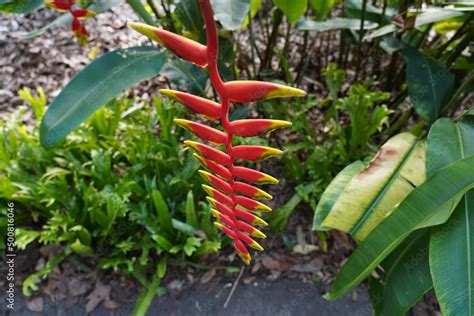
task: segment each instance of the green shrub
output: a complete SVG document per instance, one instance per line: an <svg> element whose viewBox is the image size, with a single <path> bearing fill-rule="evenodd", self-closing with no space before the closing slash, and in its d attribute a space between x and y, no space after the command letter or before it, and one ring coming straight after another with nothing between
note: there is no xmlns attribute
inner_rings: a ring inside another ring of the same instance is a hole
<svg viewBox="0 0 474 316"><path fill-rule="evenodd" d="M183 260L187 257L200 256L220 248L220 242L215 238L216 231L210 224L209 212L204 204L196 205L195 201L202 200L202 190L197 189L202 182L200 177L196 175L197 166L190 153L182 151L179 140L183 133L179 128L175 131L171 119L183 109L168 101L154 99L152 105L127 98L121 98L112 101L98 111L76 131L55 147L46 149L40 145L38 137L38 124L32 125L25 122L30 113L26 107L21 107L0 123L0 202L2 206L0 224L5 225L7 202L15 202L15 219L17 247L22 250L35 241L43 245L58 245L60 250L44 269L25 280L23 287L24 293L28 295L37 288L34 282L36 277L45 275L66 256L73 254L81 256L94 256L98 268L119 270L127 274L132 274L144 284L146 275L159 259L171 255ZM35 106L35 113L42 116L46 102L44 98L33 98L27 89L21 92L23 98Z"/></svg>

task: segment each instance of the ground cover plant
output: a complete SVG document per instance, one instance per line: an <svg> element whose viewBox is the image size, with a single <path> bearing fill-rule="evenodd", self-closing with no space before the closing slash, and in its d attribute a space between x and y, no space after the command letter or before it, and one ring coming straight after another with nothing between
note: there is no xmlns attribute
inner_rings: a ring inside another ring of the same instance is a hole
<svg viewBox="0 0 474 316"><path fill-rule="evenodd" d="M435 3L419 1L209 1L182 0L178 1L126 1L143 22L129 24L174 54L150 44L112 50L91 61L64 88L46 109L46 96L33 97L27 89L20 92L34 110L36 122L24 124L25 110L17 111L2 122L3 157L0 171L3 200L18 202L32 214L21 218L16 241L21 249L37 242L59 246L45 269L29 277L23 284L26 295L36 289L35 278L45 276L53 267L73 254L87 257L102 269L115 269L134 276L144 286L135 313L142 315L159 289L170 258L185 264L232 244L245 263L251 263L247 247L262 248L252 237L264 237L265 233L246 223L265 226L266 222L290 251L295 242L287 238L297 234L294 222L314 217L315 251L329 251L338 244L333 229L352 235L349 245L357 249L342 268L326 298L337 299L367 278L376 315L403 315L426 293L433 288L444 316L470 314L470 206L472 189L472 117L473 57L469 46L473 37L472 7L465 3ZM45 27L24 36L29 39L66 23L81 44L87 45L95 40L85 37L88 20L121 1L47 1L46 5L66 12ZM151 106L123 98L113 99L121 91L158 75L169 85L160 92L178 103L157 95ZM257 199L271 196L252 184L262 178L274 183L277 179L251 168L248 161L257 161L259 167L283 180L273 212ZM42 1L6 1L0 4L0 11L23 12L42 7ZM182 125L215 147L185 139L185 143L208 171L200 171L189 150L182 153L181 141L189 136L174 126ZM186 120L180 102L202 116ZM271 133L264 141L255 137L276 127L289 128ZM223 238L211 224L211 213L218 219L216 226L231 238ZM259 161L283 153L268 144L285 150L281 159ZM202 183L209 196L210 209L199 187ZM281 99L273 97L302 96L304 90L309 94L303 98ZM0 225L6 226L6 216L1 216ZM299 89L281 86L284 82Z"/></svg>

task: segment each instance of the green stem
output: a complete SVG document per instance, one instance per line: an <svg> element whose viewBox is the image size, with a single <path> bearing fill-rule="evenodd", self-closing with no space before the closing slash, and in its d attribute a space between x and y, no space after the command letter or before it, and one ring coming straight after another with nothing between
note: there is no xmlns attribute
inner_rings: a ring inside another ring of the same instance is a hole
<svg viewBox="0 0 474 316"><path fill-rule="evenodd" d="M358 79L361 66L362 58L366 57L362 55L362 49L364 33L365 15L365 13L367 5L367 0L363 0L361 14L361 19L359 33L358 49L356 69L354 81L357 81Z"/></svg>
<svg viewBox="0 0 474 316"><path fill-rule="evenodd" d="M276 9L273 15L272 22L272 29L270 37L268 41L267 47L265 53L264 61L261 64L261 66L260 71L266 68L268 68L271 63L271 61L273 53L273 48L275 44L278 34L278 30L283 18L283 13L278 9Z"/></svg>
<svg viewBox="0 0 474 316"><path fill-rule="evenodd" d="M154 2L154 0L147 0L147 4L149 5L153 12L157 20L160 20L161 18L158 10Z"/></svg>
<svg viewBox="0 0 474 316"><path fill-rule="evenodd" d="M449 101L444 107L441 112L444 113L450 109L456 102L461 94L462 94L466 87L474 81L474 71L470 71L472 72L469 72L466 78L463 82L455 92Z"/></svg>
<svg viewBox="0 0 474 316"><path fill-rule="evenodd" d="M127 2L137 15L146 23L153 26L157 26L157 25L152 17L147 11L143 5L140 0L127 0Z"/></svg>

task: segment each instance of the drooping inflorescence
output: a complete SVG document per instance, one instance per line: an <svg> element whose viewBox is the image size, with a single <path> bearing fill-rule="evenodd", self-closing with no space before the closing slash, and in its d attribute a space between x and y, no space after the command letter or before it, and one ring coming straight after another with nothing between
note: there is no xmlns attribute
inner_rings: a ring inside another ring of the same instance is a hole
<svg viewBox="0 0 474 316"><path fill-rule="evenodd" d="M207 67L212 85L219 96L220 103L179 91L169 90L159 90L164 94L183 104L192 110L212 120L220 120L223 131L195 122L182 119L175 119L176 123L184 127L209 144L205 144L186 140L185 145L195 150L194 156L206 170L199 171L208 184L202 186L208 195L207 199L212 206L211 212L218 220L214 224L222 231L233 239L236 252L247 265L251 259L247 246L260 250L264 249L251 237L266 238L265 234L252 225L267 226L266 222L254 213L272 211L269 207L258 200L272 199L271 195L252 184L278 183L277 179L267 174L248 168L235 165L237 159L255 161L283 154L280 150L268 147L246 145L232 146L234 135L246 137L256 136L278 128L291 126L290 122L277 120L261 119L246 119L233 121L229 121L229 110L231 102L245 103L272 98L300 96L305 96L305 91L273 83L254 81L238 81L223 82L217 69L218 45L218 35L210 0L200 0L201 12L206 26L207 43L204 45L176 34L141 23L129 22L131 27L167 48L180 57L201 67Z"/></svg>
<svg viewBox="0 0 474 316"><path fill-rule="evenodd" d="M95 15L95 12L91 10L82 8L76 6L76 0L54 0L50 1L46 1L44 4L58 11L63 12L69 12L72 16L71 28L80 45L86 45L88 38L88 33L83 22L80 21Z"/></svg>

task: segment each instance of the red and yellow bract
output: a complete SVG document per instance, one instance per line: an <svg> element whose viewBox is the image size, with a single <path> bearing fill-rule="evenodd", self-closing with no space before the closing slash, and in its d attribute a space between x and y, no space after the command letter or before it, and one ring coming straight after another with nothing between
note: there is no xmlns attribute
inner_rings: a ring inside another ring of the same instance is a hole
<svg viewBox="0 0 474 316"><path fill-rule="evenodd" d="M87 43L89 35L84 24L80 21L95 15L95 12L91 10L80 8L75 8L76 0L53 0L51 1L45 1L44 5L48 6L58 11L63 12L69 12L72 16L71 29L74 35L77 39L80 45L84 45Z"/></svg>
<svg viewBox="0 0 474 316"><path fill-rule="evenodd" d="M259 119L250 119L234 121L229 121L229 110L231 102L245 103L273 98L303 96L305 92L298 89L268 82L252 81L237 81L223 82L218 71L217 63L218 51L218 35L210 0L199 0L200 5L206 28L207 44L203 45L190 39L141 23L129 22L131 27L167 48L180 57L201 67L208 67L211 84L220 97L219 103L183 92L165 89L160 92L183 104L192 110L211 119L220 119L223 131L194 122L175 118L176 123L186 128L202 139L211 143L224 146L220 149L186 139L185 144L199 153L193 154L207 171L202 170L198 171L208 184L203 185L203 189L208 193L207 201L213 206L211 213L219 220L214 223L219 229L233 239L236 252L247 265L251 259L247 246L260 250L264 248L251 237L266 238L265 234L251 225L267 226L267 223L253 213L272 211L269 207L256 199L272 199L268 193L250 184L235 180L237 178L253 184L278 183L276 178L256 170L234 165L236 159L255 161L282 154L281 150L260 146L231 146L234 135L252 137L278 128L291 126L291 123L286 121Z"/></svg>

